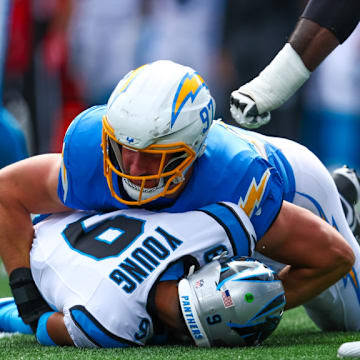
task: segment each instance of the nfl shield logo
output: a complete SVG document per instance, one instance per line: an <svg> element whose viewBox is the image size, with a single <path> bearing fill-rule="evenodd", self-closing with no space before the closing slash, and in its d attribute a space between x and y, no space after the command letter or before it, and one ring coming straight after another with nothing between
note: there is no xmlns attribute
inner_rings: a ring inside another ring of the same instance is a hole
<svg viewBox="0 0 360 360"><path fill-rule="evenodd" d="M195 287L195 288L199 288L203 286L204 282L204 280L202 279L197 281L196 280Z"/></svg>

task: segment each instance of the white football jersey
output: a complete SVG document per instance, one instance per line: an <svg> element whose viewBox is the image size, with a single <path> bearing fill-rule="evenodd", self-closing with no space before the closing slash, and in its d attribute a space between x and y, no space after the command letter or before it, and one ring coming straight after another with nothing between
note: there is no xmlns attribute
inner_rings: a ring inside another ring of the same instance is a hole
<svg viewBox="0 0 360 360"><path fill-rule="evenodd" d="M210 261L215 256L226 250L230 256L251 256L254 250L256 239L255 232L247 216L238 206L230 203L217 203L195 211L177 214L169 213L156 213L141 209L120 210L109 213L79 212L55 214L35 225L35 237L30 255L32 273L35 281L43 296L54 309L64 313L66 326L76 346L83 347L120 347L145 344L154 334L152 319L147 310L150 292L157 280L179 279L188 268L185 264L196 263L201 266ZM179 267L183 270L173 271Z"/></svg>

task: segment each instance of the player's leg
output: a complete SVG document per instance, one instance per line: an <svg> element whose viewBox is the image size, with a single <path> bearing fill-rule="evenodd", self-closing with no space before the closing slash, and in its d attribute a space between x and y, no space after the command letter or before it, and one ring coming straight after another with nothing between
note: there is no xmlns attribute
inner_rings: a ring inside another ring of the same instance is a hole
<svg viewBox="0 0 360 360"><path fill-rule="evenodd" d="M334 180L338 190L345 215L348 223L354 235L359 243L360 239L360 217L355 207L355 205L359 202L360 198L360 185L359 178L355 170L345 166L335 170L332 176Z"/></svg>
<svg viewBox="0 0 360 360"><path fill-rule="evenodd" d="M30 326L25 324L19 316L17 308L13 298L9 297L0 299L0 332L6 332L13 333L17 332L25 334L34 334Z"/></svg>
<svg viewBox="0 0 360 360"><path fill-rule="evenodd" d="M349 225L358 241L360 240L360 218L355 206L360 199L360 189L359 178L354 170L345 166L334 171L333 176L336 185L339 192L343 209ZM341 358L354 357L360 357L360 341L356 341L354 342L348 342L343 344L339 347L337 355Z"/></svg>
<svg viewBox="0 0 360 360"><path fill-rule="evenodd" d="M353 249L356 259L352 271L342 279L305 305L307 312L314 322L323 330L360 330L360 289L359 285L360 273L360 248L348 224L344 214L336 186L329 172L316 156L306 148L300 145L285 139L280 139L275 142L283 151L290 163L294 172L296 187L296 192L293 203L297 205L308 209L325 220L333 226L336 227Z"/></svg>

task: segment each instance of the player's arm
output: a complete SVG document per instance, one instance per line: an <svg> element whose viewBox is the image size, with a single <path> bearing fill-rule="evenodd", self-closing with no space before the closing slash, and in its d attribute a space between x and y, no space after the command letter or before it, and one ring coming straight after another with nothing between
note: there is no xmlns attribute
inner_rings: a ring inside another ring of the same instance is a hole
<svg viewBox="0 0 360 360"><path fill-rule="evenodd" d="M74 345L73 341L70 336L65 325L64 320L64 316L62 313L58 312L54 312L49 318L46 325L48 334L54 343L61 346L66 345Z"/></svg>
<svg viewBox="0 0 360 360"><path fill-rule="evenodd" d="M31 324L34 329L36 328L36 320L44 311L48 311L48 306L43 300L34 283L31 275L29 254L33 237L33 228L30 216L31 213L45 213L69 210L61 202L57 194L57 187L61 158L61 154L50 154L33 157L13 164L0 170L0 254L6 269L10 276L10 285L21 316L27 324Z"/></svg>
<svg viewBox="0 0 360 360"><path fill-rule="evenodd" d="M73 342L68 332L64 322L64 315L59 312L50 311L43 314L40 318L37 328L33 331L30 326L25 324L21 318L19 317L18 310L13 298L0 298L0 327L1 331L10 333L35 334L35 335L39 343L43 345L73 345Z"/></svg>
<svg viewBox="0 0 360 360"><path fill-rule="evenodd" d="M64 322L64 315L59 312L50 312L42 315L39 321L36 333L36 337L38 341L41 345L49 346L53 346L57 345L62 346L74 346L74 343L69 334Z"/></svg>
<svg viewBox="0 0 360 360"><path fill-rule="evenodd" d="M181 311L179 302L178 291L178 281L164 281L158 283L156 290L155 299L155 304L157 311L157 316L160 321L174 331L179 335L186 335L187 331L186 326L183 319L181 315Z"/></svg>
<svg viewBox="0 0 360 360"><path fill-rule="evenodd" d="M255 247L257 251L279 262L291 265L286 267L278 274L283 282L286 295L287 309L303 304L336 282L350 270L354 262L354 255L351 248L338 231L323 220L305 209L284 201L278 216L268 231Z"/></svg>
<svg viewBox="0 0 360 360"><path fill-rule="evenodd" d="M288 42L267 67L255 78L232 93L230 101L231 105L231 113L234 119L240 124L250 128L255 128L267 123L270 119L270 111L279 107L293 95L306 81L312 72L338 45L346 40L358 24L360 16L360 2L356 0L344 0L340 1L326 0L310 0L294 30Z"/></svg>
<svg viewBox="0 0 360 360"><path fill-rule="evenodd" d="M33 237L33 230L30 213L46 213L64 211L69 209L62 204L57 194L57 189L61 158L61 154L48 154L30 158L13 164L0 170L0 255L3 260L7 272L10 273L16 268L21 267L30 267L29 254Z"/></svg>
<svg viewBox="0 0 360 360"><path fill-rule="evenodd" d="M314 71L319 64L339 45L339 41L335 35L328 29L311 20L303 18L299 20L298 25L297 25L288 42L292 48L300 57L305 67L311 71Z"/></svg>
<svg viewBox="0 0 360 360"><path fill-rule="evenodd" d="M178 292L178 281L165 281L163 282L159 282L156 288L155 297L156 314L159 320L178 336L184 335L188 334L184 321L181 315ZM64 320L65 316L59 312L51 312L43 315L40 319L36 334L37 339L41 345L46 345L75 346L73 339L70 336ZM81 331L77 329L78 330L73 332L73 336L81 336L78 339L82 347L93 347L90 341L84 342L83 338L84 336ZM102 344L100 340L97 342L98 346L107 347L106 344Z"/></svg>

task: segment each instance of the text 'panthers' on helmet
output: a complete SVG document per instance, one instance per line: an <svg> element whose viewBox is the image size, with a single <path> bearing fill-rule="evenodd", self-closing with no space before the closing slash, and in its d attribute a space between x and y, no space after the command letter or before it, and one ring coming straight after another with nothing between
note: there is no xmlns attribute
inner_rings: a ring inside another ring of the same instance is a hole
<svg viewBox="0 0 360 360"><path fill-rule="evenodd" d="M205 82L197 72L189 67L180 65L171 61L161 60L143 66L130 72L119 82L108 101L106 115L103 120L103 134L104 170L112 195L120 201L129 204L141 204L173 192L184 179L184 175L195 159L203 154L206 136L214 119L215 113L215 103ZM166 159L171 159L171 166L161 161L161 169L155 174L147 174L135 177L127 174L122 165L121 158L121 150L123 146L134 151L139 151L151 154L159 154L164 157L170 154ZM112 177L113 172L121 178L125 189L135 202L124 201L113 188ZM160 185L149 189L146 185L146 181L158 179ZM111 151L115 153L112 157Z"/></svg>

